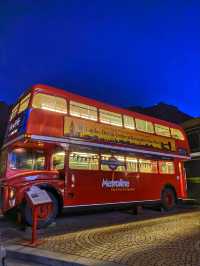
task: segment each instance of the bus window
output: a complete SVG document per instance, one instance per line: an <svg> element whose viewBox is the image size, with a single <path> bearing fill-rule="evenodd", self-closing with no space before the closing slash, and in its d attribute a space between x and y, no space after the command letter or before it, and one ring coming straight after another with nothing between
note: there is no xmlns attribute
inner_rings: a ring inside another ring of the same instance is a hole
<svg viewBox="0 0 200 266"><path fill-rule="evenodd" d="M127 172L137 172L138 170L138 163L137 158L131 157L126 157L126 162Z"/></svg>
<svg viewBox="0 0 200 266"><path fill-rule="evenodd" d="M175 173L174 168L174 164L173 162L165 161L159 161L159 172L162 174L173 174Z"/></svg>
<svg viewBox="0 0 200 266"><path fill-rule="evenodd" d="M92 120L97 121L97 108L92 106L76 102L72 101L70 101L70 114L73 116L80 117Z"/></svg>
<svg viewBox="0 0 200 266"><path fill-rule="evenodd" d="M115 171L124 172L125 170L125 160L124 156L119 156L108 154L102 154L101 157L101 170L107 171L111 171L112 169L112 165L118 165L115 170Z"/></svg>
<svg viewBox="0 0 200 266"><path fill-rule="evenodd" d="M139 159L139 171L143 173L156 173L158 172L157 161L147 160L143 159Z"/></svg>
<svg viewBox="0 0 200 266"><path fill-rule="evenodd" d="M135 125L134 118L130 116L125 115L123 116L124 120L124 127L127 128L131 129L135 129Z"/></svg>
<svg viewBox="0 0 200 266"><path fill-rule="evenodd" d="M30 170L44 170L45 166L45 159L44 152L42 151L35 151L29 150L22 148L15 148L10 154L9 159L10 163L10 167L11 169Z"/></svg>
<svg viewBox="0 0 200 266"><path fill-rule="evenodd" d="M62 150L58 150L54 152L52 156L52 169L55 170L60 170L64 169L65 159L65 152Z"/></svg>
<svg viewBox="0 0 200 266"><path fill-rule="evenodd" d="M153 125L155 126L155 133L158 135L169 137L170 137L170 131L169 127L168 127L158 124Z"/></svg>
<svg viewBox="0 0 200 266"><path fill-rule="evenodd" d="M73 169L94 170L98 170L99 168L99 158L98 154L82 152L71 152L69 158L69 168Z"/></svg>
<svg viewBox="0 0 200 266"><path fill-rule="evenodd" d="M118 126L122 127L122 115L117 113L111 112L106 110L100 109L100 122L107 124Z"/></svg>
<svg viewBox="0 0 200 266"><path fill-rule="evenodd" d="M138 119L136 118L135 120L136 124L136 128L137 130L149 133L154 133L154 128L153 124L149 121Z"/></svg>
<svg viewBox="0 0 200 266"><path fill-rule="evenodd" d="M28 95L23 98L22 99L19 104L19 109L18 113L20 113L27 109L29 103L30 97L30 92Z"/></svg>
<svg viewBox="0 0 200 266"><path fill-rule="evenodd" d="M10 121L16 116L18 111L19 105L18 103L16 106L14 106L11 112L10 119Z"/></svg>
<svg viewBox="0 0 200 266"><path fill-rule="evenodd" d="M171 134L172 137L176 139L183 140L184 140L184 136L182 132L178 129L172 128L170 128Z"/></svg>
<svg viewBox="0 0 200 266"><path fill-rule="evenodd" d="M67 103L65 99L60 97L57 97L50 95L39 93L35 95L34 94L32 106L35 108L38 108L50 111L66 114L67 112Z"/></svg>

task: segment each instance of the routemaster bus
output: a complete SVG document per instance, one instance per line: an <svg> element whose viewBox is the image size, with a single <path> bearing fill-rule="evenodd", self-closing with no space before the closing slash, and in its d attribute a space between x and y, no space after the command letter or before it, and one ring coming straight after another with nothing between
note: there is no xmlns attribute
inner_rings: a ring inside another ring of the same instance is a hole
<svg viewBox="0 0 200 266"><path fill-rule="evenodd" d="M180 126L145 115L109 105L104 103L49 86L39 84L32 87L20 97L11 112L4 143L1 153L0 174L0 206L3 214L16 210L21 213L26 223L31 224L32 220L31 211L26 201L25 192L33 186L46 190L53 202L53 208L41 208L38 215L41 226L51 223L64 208L68 209L84 207L105 206L117 206L128 205L132 206L150 204L161 204L166 211L174 208L178 201L187 199L186 180L183 162L189 158L189 150L187 138L183 130Z"/></svg>

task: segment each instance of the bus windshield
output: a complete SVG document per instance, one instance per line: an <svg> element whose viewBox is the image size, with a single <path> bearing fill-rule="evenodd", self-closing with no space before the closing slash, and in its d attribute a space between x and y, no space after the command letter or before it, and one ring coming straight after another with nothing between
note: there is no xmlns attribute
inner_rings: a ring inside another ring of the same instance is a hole
<svg viewBox="0 0 200 266"><path fill-rule="evenodd" d="M32 150L21 148L16 148L10 153L9 160L10 163L9 164L11 169L30 170L44 170L45 168L45 156L43 151L39 150L34 151Z"/></svg>

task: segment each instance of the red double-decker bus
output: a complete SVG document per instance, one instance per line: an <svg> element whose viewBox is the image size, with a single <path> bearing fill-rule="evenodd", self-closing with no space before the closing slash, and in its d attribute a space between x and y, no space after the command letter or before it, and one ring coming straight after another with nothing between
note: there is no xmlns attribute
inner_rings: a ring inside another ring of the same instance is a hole
<svg viewBox="0 0 200 266"><path fill-rule="evenodd" d="M167 210L172 209L178 201L187 198L185 173L183 162L189 158L189 150L186 135L180 126L171 123L116 107L52 87L38 84L34 86L22 96L12 110L4 143L1 154L1 171L0 188L1 208L3 213L14 210L20 211L27 223L32 224L31 211L27 204L25 197L25 192L34 185L48 192L53 202L53 208L47 212L42 207L39 213L40 226L49 224L63 208L71 208L113 205L160 204Z"/></svg>

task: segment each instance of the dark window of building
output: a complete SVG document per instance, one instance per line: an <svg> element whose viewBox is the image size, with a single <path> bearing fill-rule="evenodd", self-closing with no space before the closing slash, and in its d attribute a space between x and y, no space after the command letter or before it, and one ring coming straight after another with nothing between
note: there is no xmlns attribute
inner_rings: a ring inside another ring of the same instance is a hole
<svg viewBox="0 0 200 266"><path fill-rule="evenodd" d="M192 133L188 135L189 142L191 150L192 150L196 151L200 149L200 141L199 134L197 133Z"/></svg>

